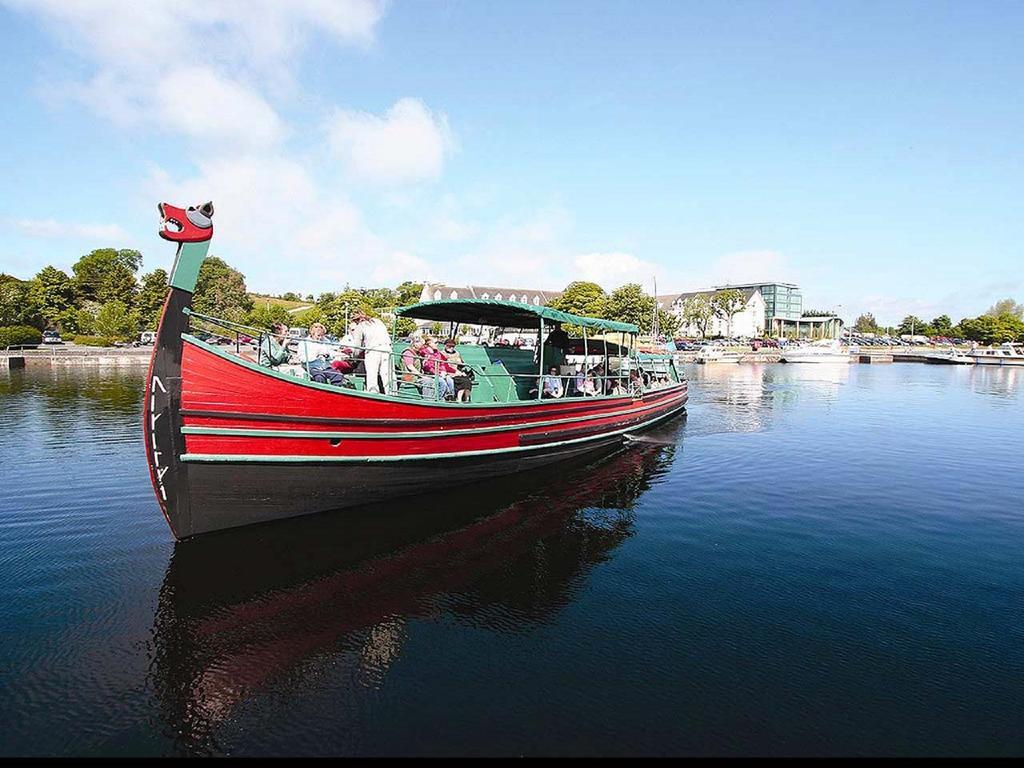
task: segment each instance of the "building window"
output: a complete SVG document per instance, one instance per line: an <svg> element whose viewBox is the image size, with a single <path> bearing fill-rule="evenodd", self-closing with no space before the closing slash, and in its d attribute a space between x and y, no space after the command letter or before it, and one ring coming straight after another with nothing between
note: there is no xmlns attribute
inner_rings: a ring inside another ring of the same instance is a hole
<svg viewBox="0 0 1024 768"><path fill-rule="evenodd" d="M484 292L486 293L482 294L482 299L484 300L488 300L490 297L489 293Z"/></svg>
<svg viewBox="0 0 1024 768"><path fill-rule="evenodd" d="M502 300L503 298L502 294L500 292L495 294L495 300Z"/></svg>
<svg viewBox="0 0 1024 768"><path fill-rule="evenodd" d="M458 299L458 292L454 290L450 292L450 299Z"/></svg>
<svg viewBox="0 0 1024 768"><path fill-rule="evenodd" d="M441 299L442 295L440 290L436 290L433 295L434 300L437 301Z"/></svg>
<svg viewBox="0 0 1024 768"><path fill-rule="evenodd" d="M533 304L537 306L541 305L541 301L539 296L535 295L533 298Z"/></svg>

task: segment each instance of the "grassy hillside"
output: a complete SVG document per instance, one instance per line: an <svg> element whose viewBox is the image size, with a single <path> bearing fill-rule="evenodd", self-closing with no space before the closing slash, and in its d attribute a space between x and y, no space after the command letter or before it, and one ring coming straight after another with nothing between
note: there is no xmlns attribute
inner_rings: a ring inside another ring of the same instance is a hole
<svg viewBox="0 0 1024 768"><path fill-rule="evenodd" d="M281 306L290 311L300 308L307 308L313 306L313 302L303 301L289 301L282 299L250 293L249 296L256 307L266 306L267 304Z"/></svg>

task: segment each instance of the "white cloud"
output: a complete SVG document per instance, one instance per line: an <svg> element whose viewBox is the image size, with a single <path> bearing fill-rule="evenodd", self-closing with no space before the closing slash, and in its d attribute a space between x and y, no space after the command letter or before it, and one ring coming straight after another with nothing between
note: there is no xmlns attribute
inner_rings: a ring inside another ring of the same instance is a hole
<svg viewBox="0 0 1024 768"><path fill-rule="evenodd" d="M661 271L660 267L650 262L641 259L632 254L620 252L596 252L577 255L573 260L577 275L575 279L586 280L598 283L607 290L612 290L626 283L638 282L648 291L652 290L651 282Z"/></svg>
<svg viewBox="0 0 1024 768"><path fill-rule="evenodd" d="M294 289L315 293L340 289L346 282L356 285L389 284L427 275L430 271L427 261L377 236L365 223L358 209L339 191L321 188L304 165L281 154L252 154L202 159L198 163L198 174L182 179L161 168L154 169L146 185L149 198L181 204L195 204L212 198L215 206L213 254L220 254L249 277L249 288L276 291Z"/></svg>
<svg viewBox="0 0 1024 768"><path fill-rule="evenodd" d="M116 246L128 239L128 234L121 226L114 224L83 224L63 222L52 219L18 219L11 222L14 227L23 234L30 237L46 239L80 239L92 241L101 241Z"/></svg>
<svg viewBox="0 0 1024 768"><path fill-rule="evenodd" d="M380 0L254 0L147 0L133 3L114 0L2 0L9 7L39 16L67 47L111 70L149 74L169 66L217 61L227 68L266 71L286 65L314 34L324 34L341 44L368 45L386 4Z"/></svg>
<svg viewBox="0 0 1024 768"><path fill-rule="evenodd" d="M383 117L364 112L338 110L329 123L328 130L332 150L354 174L374 183L390 184L414 180L434 178L440 175L445 158L450 152L453 145L446 115L432 112L418 99L404 98L394 104Z"/></svg>
<svg viewBox="0 0 1024 768"><path fill-rule="evenodd" d="M155 100L161 126L173 129L207 144L211 141L250 144L254 146L267 146L276 143L283 134L282 122L275 111L260 95L241 83L227 79L206 68L190 67L173 71L161 80L155 90Z"/></svg>
<svg viewBox="0 0 1024 768"><path fill-rule="evenodd" d="M325 36L339 44L365 46L372 42L374 30L385 9L382 0L222 0L212 3L195 0L148 0L132 3L111 0L0 0L14 9L36 16L65 45L93 67L84 80L42 84L43 92L51 98L74 98L102 117L124 125L151 123L201 140L220 139L264 146L282 135L281 121L260 92L264 89L287 95L300 52L314 36Z"/></svg>
<svg viewBox="0 0 1024 768"><path fill-rule="evenodd" d="M407 280L431 279L431 268L427 261L421 257L404 251L395 251L379 259L370 275L371 284L378 285L395 286Z"/></svg>

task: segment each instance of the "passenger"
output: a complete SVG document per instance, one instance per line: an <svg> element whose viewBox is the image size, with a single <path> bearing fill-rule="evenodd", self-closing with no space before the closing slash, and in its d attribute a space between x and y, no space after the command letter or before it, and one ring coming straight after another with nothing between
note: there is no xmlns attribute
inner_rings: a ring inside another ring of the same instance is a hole
<svg viewBox="0 0 1024 768"><path fill-rule="evenodd" d="M584 384L586 377L583 371L582 365L575 365L575 373L572 379L573 389L572 396L582 396L584 393Z"/></svg>
<svg viewBox="0 0 1024 768"><path fill-rule="evenodd" d="M591 370L596 384L598 393L610 394L614 385L612 379L607 376L605 367L603 363L599 363Z"/></svg>
<svg viewBox="0 0 1024 768"><path fill-rule="evenodd" d="M644 381L642 378L639 370L634 368L630 372L629 385L630 395L637 396L641 395L644 389Z"/></svg>
<svg viewBox="0 0 1024 768"><path fill-rule="evenodd" d="M403 352L400 359L401 371L400 380L405 383L410 383L414 385L422 396L431 399L435 399L434 381L432 377L423 375L422 364L422 353L425 345L423 338L414 338Z"/></svg>
<svg viewBox="0 0 1024 768"><path fill-rule="evenodd" d="M556 366L549 367L549 374L543 378L542 385L542 398L560 398L563 394L563 387L561 378L558 374L559 372Z"/></svg>
<svg viewBox="0 0 1024 768"><path fill-rule="evenodd" d="M299 342L297 355L299 362L304 363L311 379L319 383L327 383L337 386L343 386L346 382L345 376L339 371L332 367L332 361L338 349L325 343L326 327L317 321L310 326L308 338Z"/></svg>
<svg viewBox="0 0 1024 768"><path fill-rule="evenodd" d="M392 384L391 341L390 335L382 321L375 317L371 317L364 308L357 308L352 315L352 319L355 324L352 334L354 346L362 348L366 375L366 392L389 393L393 390Z"/></svg>
<svg viewBox="0 0 1024 768"><path fill-rule="evenodd" d="M280 365L288 363L290 358L290 354L287 348L287 341L288 327L280 322L276 322L271 325L271 333L264 337L259 348L259 364L262 366L275 368Z"/></svg>
<svg viewBox="0 0 1024 768"><path fill-rule="evenodd" d="M598 384L592 372L587 372L582 384L581 391L584 396L595 396L599 393Z"/></svg>
<svg viewBox="0 0 1024 768"><path fill-rule="evenodd" d="M402 372L401 375L401 381L409 383L416 381L422 371L420 356L424 345L422 338L416 338L411 341L409 345L403 352L400 359Z"/></svg>
<svg viewBox="0 0 1024 768"><path fill-rule="evenodd" d="M444 353L446 360L443 364L447 373L451 374L455 392L455 401L460 402L468 402L471 396L473 380L471 376L467 375L464 362L456 348L456 344L453 339L449 339L445 342Z"/></svg>
<svg viewBox="0 0 1024 768"><path fill-rule="evenodd" d="M455 394L454 382L445 365L445 355L436 347L436 339L427 335L422 353L423 360L422 365L423 372L436 379L439 399L445 400L454 398Z"/></svg>

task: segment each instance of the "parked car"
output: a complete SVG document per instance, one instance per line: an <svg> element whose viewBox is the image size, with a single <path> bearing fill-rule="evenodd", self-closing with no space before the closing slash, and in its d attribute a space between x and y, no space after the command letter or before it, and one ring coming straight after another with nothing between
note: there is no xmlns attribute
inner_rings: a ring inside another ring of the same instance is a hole
<svg viewBox="0 0 1024 768"><path fill-rule="evenodd" d="M140 333L139 343L143 345L151 345L155 343L156 333L152 331L147 331Z"/></svg>
<svg viewBox="0 0 1024 768"><path fill-rule="evenodd" d="M64 343L58 331L52 330L47 330L42 333L42 344L62 344Z"/></svg>

